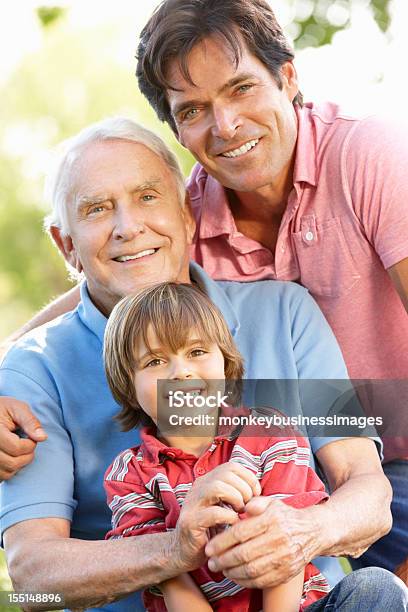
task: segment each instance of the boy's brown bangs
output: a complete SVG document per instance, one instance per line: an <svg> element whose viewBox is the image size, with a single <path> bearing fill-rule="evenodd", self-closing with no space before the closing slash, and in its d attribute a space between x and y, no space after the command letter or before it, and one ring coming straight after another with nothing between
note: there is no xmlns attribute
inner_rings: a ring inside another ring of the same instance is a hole
<svg viewBox="0 0 408 612"><path fill-rule="evenodd" d="M160 346L172 352L176 352L186 346L191 339L194 331L194 338L206 344L225 342L225 333L214 314L212 304L203 306L203 301L208 301L204 295L196 296L190 293L187 300L171 295L162 296L156 294L149 304L145 304L140 319L145 323L139 327L143 341L147 349L154 354L155 347L148 342L147 334L148 328L152 329L157 337Z"/></svg>

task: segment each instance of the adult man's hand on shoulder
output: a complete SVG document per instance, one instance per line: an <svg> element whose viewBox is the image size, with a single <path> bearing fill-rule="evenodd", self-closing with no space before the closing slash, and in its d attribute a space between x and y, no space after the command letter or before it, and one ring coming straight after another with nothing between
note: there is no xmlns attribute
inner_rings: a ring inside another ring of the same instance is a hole
<svg viewBox="0 0 408 612"><path fill-rule="evenodd" d="M20 469L27 465L33 460L35 450L37 443L46 440L47 435L41 427L41 424L31 411L27 404L11 397L4 396L0 398L0 480L7 480L14 476ZM22 430L27 438L20 437L15 431Z"/></svg>

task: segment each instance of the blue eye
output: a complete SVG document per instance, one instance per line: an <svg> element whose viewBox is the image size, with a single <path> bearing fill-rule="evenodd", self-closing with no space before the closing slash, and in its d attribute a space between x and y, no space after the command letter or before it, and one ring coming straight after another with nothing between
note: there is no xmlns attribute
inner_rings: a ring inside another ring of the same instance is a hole
<svg viewBox="0 0 408 612"><path fill-rule="evenodd" d="M251 89L254 86L251 84L243 84L245 85L240 85L238 88L238 92L243 93L244 93Z"/></svg>
<svg viewBox="0 0 408 612"><path fill-rule="evenodd" d="M101 205L97 205L99 206L94 206L94 207L88 210L87 214L94 214L103 211L105 207Z"/></svg>
<svg viewBox="0 0 408 612"><path fill-rule="evenodd" d="M155 196L151 194L144 194L141 199L146 202L149 202L155 199Z"/></svg>

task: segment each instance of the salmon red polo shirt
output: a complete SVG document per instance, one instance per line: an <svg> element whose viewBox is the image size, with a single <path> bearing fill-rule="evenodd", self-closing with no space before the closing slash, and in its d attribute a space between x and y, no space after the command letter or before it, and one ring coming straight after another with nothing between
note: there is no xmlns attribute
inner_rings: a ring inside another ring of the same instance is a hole
<svg viewBox="0 0 408 612"><path fill-rule="evenodd" d="M384 443L385 461L408 456L408 316L386 270L408 256L408 133L400 127L374 117L359 119L344 113L333 103L318 105L307 104L302 108L297 107L298 129L292 189L279 230L275 253L238 231L223 187L198 164L194 168L187 184L197 228L190 255L216 280L251 281L266 279L297 281L307 288L319 305L336 335L351 378L360 380L358 393L368 416L381 416L384 425L378 429Z"/></svg>
<svg viewBox="0 0 408 612"><path fill-rule="evenodd" d="M197 227L191 255L215 280L249 281L271 279L298 281L307 288L318 303L330 324L341 347L351 379L408 379L408 316L386 270L408 256L408 133L377 118L356 119L344 113L334 104L326 103L317 107L311 104L296 109L298 120L298 134L294 172L294 183L279 230L275 254L237 230L224 188L199 165L195 166L187 183Z"/></svg>

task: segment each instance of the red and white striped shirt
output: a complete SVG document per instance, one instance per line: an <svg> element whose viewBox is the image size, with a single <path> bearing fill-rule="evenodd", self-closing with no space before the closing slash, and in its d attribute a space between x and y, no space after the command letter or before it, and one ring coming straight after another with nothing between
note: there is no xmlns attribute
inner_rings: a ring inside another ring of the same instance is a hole
<svg viewBox="0 0 408 612"><path fill-rule="evenodd" d="M319 503L328 497L322 482L310 467L310 449L307 441L300 437L281 437L277 437L276 429L267 436L245 437L242 432L238 437L217 436L209 448L198 458L179 449L167 446L156 438L153 430L144 429L141 433L142 445L124 451L114 461L105 474L105 487L112 514L112 529L107 533L106 539L149 534L175 529L183 502L195 479L227 461L237 462L253 472L260 481L263 495L274 497L296 508L302 508ZM249 590L224 577L222 573L211 572L206 565L190 573L214 609L219 611L254 612L262 609L262 593L258 590ZM308 564L305 570L304 586L300 607L300 611L329 592L330 588L325 578L314 565ZM143 592L146 610L158 612L166 612L164 600L158 588L152 587Z"/></svg>

